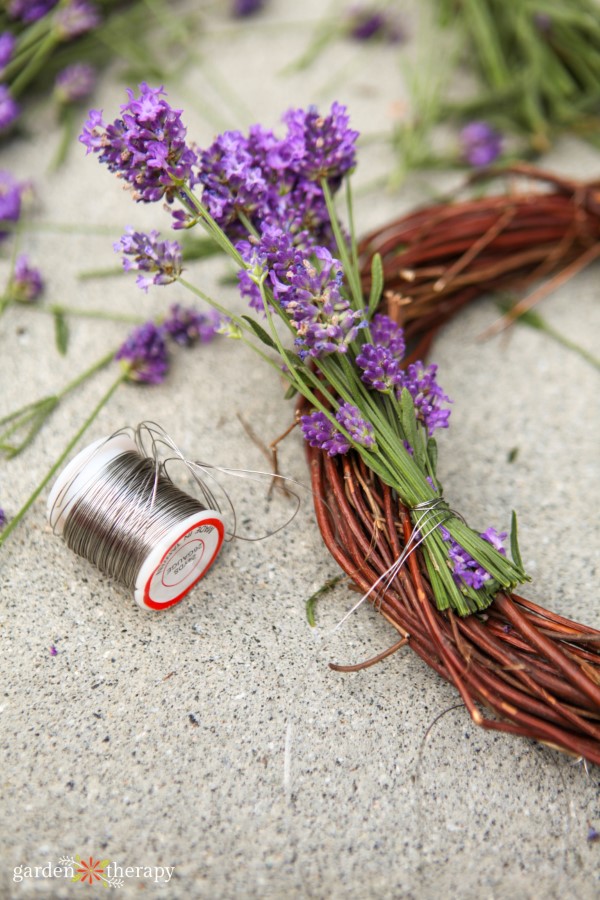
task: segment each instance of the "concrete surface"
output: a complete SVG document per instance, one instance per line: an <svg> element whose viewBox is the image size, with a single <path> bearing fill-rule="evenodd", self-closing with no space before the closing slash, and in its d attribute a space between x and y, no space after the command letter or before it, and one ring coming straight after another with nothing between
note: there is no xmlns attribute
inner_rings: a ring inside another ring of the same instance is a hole
<svg viewBox="0 0 600 900"><path fill-rule="evenodd" d="M339 570L320 542L308 493L293 524L266 541L228 545L208 578L186 600L165 614L143 614L127 592L68 551L45 524L45 492L1 555L2 856L0 894L12 898L77 896L92 889L57 878L12 879L17 866L43 867L74 854L152 870L126 877L120 895L183 898L592 898L600 895L600 844L586 841L589 824L600 830L600 772L533 742L477 730L459 705L457 694L408 650L358 674L333 674L327 661L355 662L376 654L394 640L389 628L371 609L362 608L333 636L332 629L357 598L341 585L318 604L316 630L305 622L304 600ZM476 338L497 314L485 300L449 326L434 349L441 380L454 400L451 431L440 440L441 471L447 494L473 525L507 527L511 508L519 510L524 560L534 579L527 596L598 627L598 371L542 334L517 326L507 337L483 343ZM279 1L266 19L235 29L217 16L198 45L246 110L245 117L216 95L204 65L189 71L184 84L168 85L172 101L185 107L190 134L202 145L216 130L199 111L207 96L232 128L258 121L274 127L287 106L347 101L354 125L367 135L385 131L404 96L397 49L339 44L307 71L283 78L279 70L304 49L321 5L315 0L301 9ZM110 236L33 229L22 236L23 247L47 274L47 301L151 315L184 296L180 289L156 289L144 296L127 277L81 283L76 274L85 268L115 265L111 244L128 224L168 228L160 208L134 206L112 177L76 145L62 171L45 174L59 135L49 110L40 107L28 139L2 149L2 165L37 182L44 222L115 226ZM178 354L166 384L157 388L122 387L88 433L92 439L147 417L161 423L189 455L223 465L263 469L266 463L235 417L240 411L267 440L283 432L293 413L276 378L239 346L222 341ZM59 357L53 344L51 319L32 310L9 310L0 323L0 415L61 386L124 337L123 324L72 319L69 356ZM62 404L43 433L21 457L0 465L0 505L14 514L115 375L105 371ZM458 175L414 176L396 193L373 184L394 162L388 145L367 142L359 160L357 219L363 231L408 209L435 188L457 183ZM572 339L596 353L600 318L596 267L544 302L541 313ZM236 489L239 517L257 530L275 528L288 509L282 501L267 502L265 482L245 481ZM563 140L544 162L549 168L583 177L600 177L600 156L575 141ZM294 433L281 448L281 469L297 481L308 482L300 438ZM219 285L223 263L194 266L193 277L204 289L236 304L235 289ZM94 104L114 114L125 90L116 75L105 79ZM156 867L175 867L170 880L157 882Z"/></svg>

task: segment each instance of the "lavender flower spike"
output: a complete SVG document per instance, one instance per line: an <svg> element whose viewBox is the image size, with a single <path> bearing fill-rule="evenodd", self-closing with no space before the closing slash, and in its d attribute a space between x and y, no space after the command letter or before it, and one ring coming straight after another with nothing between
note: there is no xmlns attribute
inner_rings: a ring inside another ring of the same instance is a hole
<svg viewBox="0 0 600 900"><path fill-rule="evenodd" d="M355 442L368 448L373 448L376 443L372 425L361 416L359 409L346 401L339 408L336 414L336 419L340 424L350 435Z"/></svg>
<svg viewBox="0 0 600 900"><path fill-rule="evenodd" d="M99 12L95 6L87 0L71 0L65 5L61 5L55 15L54 23L58 33L62 40L69 41L95 28L100 24L101 18Z"/></svg>
<svg viewBox="0 0 600 900"><path fill-rule="evenodd" d="M8 519L6 515L6 514L2 508L0 508L0 531L4 528L7 523Z"/></svg>
<svg viewBox="0 0 600 900"><path fill-rule="evenodd" d="M329 456L348 453L351 445L347 438L337 430L325 413L319 411L315 411L308 415L301 416L300 423L303 436L309 445L327 452Z"/></svg>
<svg viewBox="0 0 600 900"><path fill-rule="evenodd" d="M422 362L408 365L404 373L403 380L397 389L400 394L402 389L406 387L412 396L418 421L426 428L430 437L437 428L448 428L449 422L450 410L443 407L442 403L451 402L436 380L437 365L424 366Z"/></svg>
<svg viewBox="0 0 600 900"><path fill-rule="evenodd" d="M345 106L334 101L329 116L321 116L316 108L289 110L284 117L288 130L287 141L289 154L293 160L292 168L300 176L314 182L324 178L337 183L355 164L355 143L359 133L349 128L349 118Z"/></svg>
<svg viewBox="0 0 600 900"><path fill-rule="evenodd" d="M58 0L10 0L8 7L8 12L11 18L20 20L25 23L30 23L38 20L47 14L48 11L58 4Z"/></svg>
<svg viewBox="0 0 600 900"><path fill-rule="evenodd" d="M146 292L151 284L162 285L173 282L182 271L182 258L180 245L175 241L160 241L159 231L153 230L148 234L134 231L132 227L128 227L124 236L113 245L116 252L123 254L123 267L125 271L136 270L150 274L139 275L136 280L136 284Z"/></svg>
<svg viewBox="0 0 600 900"><path fill-rule="evenodd" d="M80 102L88 97L94 89L96 84L96 71L93 66L86 63L74 63L64 68L56 77L54 89L54 94L58 101L65 104Z"/></svg>
<svg viewBox="0 0 600 900"><path fill-rule="evenodd" d="M182 184L187 183L191 186L198 181L193 169L197 164L196 153L186 144L186 129L181 120L181 110L174 110L164 98L165 94L163 87L152 89L143 81L137 99L132 90L128 89L129 102L121 106L121 117L106 126L101 111L91 110L79 139L87 148L87 152L97 152L101 162L132 186L134 198L139 201L153 202L165 198L170 203Z"/></svg>
<svg viewBox="0 0 600 900"><path fill-rule="evenodd" d="M214 310L202 312L192 308L184 308L177 304L170 306L169 315L162 323L163 331L169 335L177 344L188 347L198 343L208 343L214 338L221 324L222 318L220 314Z"/></svg>
<svg viewBox="0 0 600 900"><path fill-rule="evenodd" d="M143 325L133 329L126 340L116 353L115 358L125 363L129 379L135 381L151 384L163 383L168 370L168 354L162 330L153 322L148 322Z"/></svg>
<svg viewBox="0 0 600 900"><path fill-rule="evenodd" d="M10 282L9 290L10 298L16 301L27 303L35 301L39 297L43 290L43 280L40 272L37 268L30 266L27 256L22 254L18 256L15 265L13 275Z"/></svg>
<svg viewBox="0 0 600 900"><path fill-rule="evenodd" d="M450 533L444 526L440 526L440 532L444 541L449 544L448 556L452 566L454 581L459 585L463 584L476 590L482 587L491 577L488 571L467 553L462 546L452 539ZM484 532L479 535L489 543L505 557L506 553L502 543L507 537L506 531L500 534L491 526Z"/></svg>
<svg viewBox="0 0 600 900"><path fill-rule="evenodd" d="M310 446L323 450L331 456L348 453L351 443L345 435L338 431L333 423L326 414L320 411L315 411L308 415L301 416L300 420L301 428L304 438ZM355 442L369 448L375 446L375 441L372 425L362 418L358 409L347 402L340 405L335 417L338 422L348 433Z"/></svg>

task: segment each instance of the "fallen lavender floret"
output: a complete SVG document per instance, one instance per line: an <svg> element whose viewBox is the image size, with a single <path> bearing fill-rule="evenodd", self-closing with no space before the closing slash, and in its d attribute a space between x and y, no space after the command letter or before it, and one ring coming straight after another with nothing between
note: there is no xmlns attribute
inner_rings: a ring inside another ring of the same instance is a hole
<svg viewBox="0 0 600 900"><path fill-rule="evenodd" d="M20 302L26 303L35 301L39 297L43 290L44 284L40 270L30 265L28 257L24 254L20 254L15 263L13 274L10 281L9 292L11 299Z"/></svg>
<svg viewBox="0 0 600 900"><path fill-rule="evenodd" d="M460 133L460 138L463 158L472 166L477 168L489 165L499 157L502 151L502 135L487 123L482 121L475 121L465 126Z"/></svg>
<svg viewBox="0 0 600 900"><path fill-rule="evenodd" d="M126 340L116 353L115 359L122 361L126 366L128 378L134 381L151 384L158 384L163 382L166 377L169 366L168 353L162 329L153 322L147 322L131 331Z"/></svg>
<svg viewBox="0 0 600 900"><path fill-rule="evenodd" d="M21 216L22 196L24 186L20 183L6 170L0 170L0 223L4 222L17 222ZM2 229L0 224L0 238L5 237L7 232Z"/></svg>

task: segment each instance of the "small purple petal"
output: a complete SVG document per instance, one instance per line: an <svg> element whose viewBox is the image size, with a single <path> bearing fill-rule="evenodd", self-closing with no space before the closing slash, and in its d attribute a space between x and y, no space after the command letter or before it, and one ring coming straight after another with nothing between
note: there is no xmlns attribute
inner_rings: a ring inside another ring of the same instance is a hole
<svg viewBox="0 0 600 900"><path fill-rule="evenodd" d="M475 121L464 127L460 133L460 137L463 158L473 167L485 167L495 161L500 155L502 151L502 136L486 122L480 121Z"/></svg>

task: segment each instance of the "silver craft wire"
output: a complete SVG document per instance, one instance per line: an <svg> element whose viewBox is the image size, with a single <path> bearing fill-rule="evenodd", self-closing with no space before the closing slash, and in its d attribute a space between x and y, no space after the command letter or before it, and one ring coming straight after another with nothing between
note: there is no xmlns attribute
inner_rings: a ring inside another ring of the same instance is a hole
<svg viewBox="0 0 600 900"><path fill-rule="evenodd" d="M166 447L173 451L174 456L165 458L160 464L162 472L168 477L167 467L169 463L175 461L183 463L199 488L208 507L223 512L217 499L206 483L207 478L220 489L224 497L232 516L232 527L227 529L225 540L230 541L234 539L250 542L263 540L276 534L287 527L297 515L301 502L299 495L290 491L296 502L292 513L281 525L258 536L248 536L237 532L237 515L234 503L228 493L212 473L214 472L249 480L276 479L285 483L287 487L291 484L312 494L312 489L295 479L276 473L247 469L230 468L188 459L183 454L169 434L157 423L150 421L143 421L133 431L134 439L142 455L147 453L145 443L149 438L154 459L159 459L159 447Z"/></svg>
<svg viewBox="0 0 600 900"><path fill-rule="evenodd" d="M375 592L381 598L410 556L428 536L446 521L452 518L457 517L464 521L461 515L448 506L442 497L424 501L413 507L413 511L421 514L414 523L409 539L397 559L389 566L334 627L332 633L338 630L355 611ZM423 534L423 526L429 524L432 517L442 517L431 524L430 529ZM374 605L379 601L375 598ZM379 586L385 581L383 587ZM438 508L443 505L443 509Z"/></svg>
<svg viewBox="0 0 600 900"><path fill-rule="evenodd" d="M72 551L94 563L101 571L133 590L142 564L157 544L177 523L205 509L199 501L189 496L174 485L157 470L155 459L144 458L134 451L125 451L106 464L86 491L73 502L67 513L63 534L65 542Z"/></svg>

